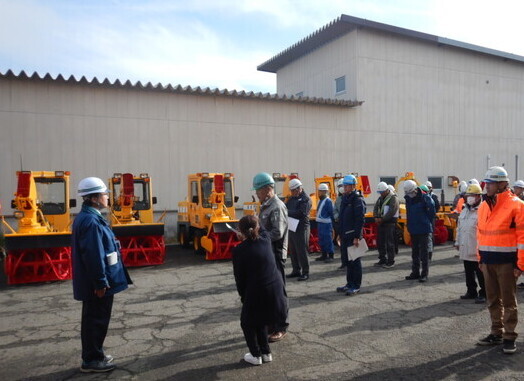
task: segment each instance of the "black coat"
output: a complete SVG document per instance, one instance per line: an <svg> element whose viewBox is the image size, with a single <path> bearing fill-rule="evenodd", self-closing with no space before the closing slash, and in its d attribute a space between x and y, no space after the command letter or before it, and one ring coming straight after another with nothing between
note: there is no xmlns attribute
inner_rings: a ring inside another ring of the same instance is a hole
<svg viewBox="0 0 524 381"><path fill-rule="evenodd" d="M247 239L232 249L234 273L237 289L242 301L241 323L250 326L272 325L285 320L286 314L286 301L282 277L277 269L269 235L265 230L261 230L260 237L254 241Z"/></svg>

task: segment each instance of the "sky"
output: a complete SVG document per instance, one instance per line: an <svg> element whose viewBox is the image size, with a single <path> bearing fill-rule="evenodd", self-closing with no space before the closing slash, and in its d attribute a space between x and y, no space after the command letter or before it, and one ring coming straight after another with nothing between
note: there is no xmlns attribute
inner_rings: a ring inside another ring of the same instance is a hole
<svg viewBox="0 0 524 381"><path fill-rule="evenodd" d="M148 83L147 82L187 86L276 93L276 74L257 71L257 66L344 14L415 30L524 56L524 1L518 0L274 0L0 0L0 73L12 70L17 74L22 70L33 73L81 77Z"/></svg>

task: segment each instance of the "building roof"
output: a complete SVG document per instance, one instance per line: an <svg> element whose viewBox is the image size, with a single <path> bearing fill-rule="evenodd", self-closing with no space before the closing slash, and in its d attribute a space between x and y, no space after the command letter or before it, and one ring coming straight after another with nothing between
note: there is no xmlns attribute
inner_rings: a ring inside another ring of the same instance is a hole
<svg viewBox="0 0 524 381"><path fill-rule="evenodd" d="M188 86L184 87L180 85L173 86L170 84L165 86L160 83L154 85L150 82L143 84L140 81L133 83L129 80L122 82L118 79L112 82L107 79L99 80L95 77L90 81L84 76L77 80L72 74L68 79L64 77L60 74L55 78L48 73L41 77L36 71L30 76L23 71L16 75L12 70L8 70L5 74L0 72L0 79L62 83L70 84L83 85L93 87L102 87L120 89L128 89L192 95L197 95L246 99L255 99L269 101L309 104L343 107L354 107L359 106L364 102L358 101L331 99L312 97L302 97L281 95L266 93L260 93L222 89L224 90Z"/></svg>
<svg viewBox="0 0 524 381"><path fill-rule="evenodd" d="M483 47L442 37L368 20L342 14L340 17L283 51L257 67L258 71L263 71L275 73L283 67L327 43L344 35L358 28L367 28L384 32L417 39L429 42L439 46L444 45L498 57L508 60L524 63L524 57L517 55Z"/></svg>

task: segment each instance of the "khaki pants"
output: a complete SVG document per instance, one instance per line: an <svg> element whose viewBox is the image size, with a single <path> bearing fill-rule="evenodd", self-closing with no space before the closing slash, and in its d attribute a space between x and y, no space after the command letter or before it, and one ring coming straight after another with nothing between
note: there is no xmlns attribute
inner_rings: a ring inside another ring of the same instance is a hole
<svg viewBox="0 0 524 381"><path fill-rule="evenodd" d="M496 335L502 335L504 339L511 340L515 340L518 336L515 330L518 320L517 311L516 288L516 279L513 272L514 268L514 264L486 264L483 273L484 274L487 302L492 324L491 329L491 334Z"/></svg>

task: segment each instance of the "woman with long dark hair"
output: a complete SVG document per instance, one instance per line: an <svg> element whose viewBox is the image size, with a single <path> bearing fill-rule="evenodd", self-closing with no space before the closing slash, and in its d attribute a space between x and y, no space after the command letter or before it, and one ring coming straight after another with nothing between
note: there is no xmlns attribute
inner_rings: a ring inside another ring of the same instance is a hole
<svg viewBox="0 0 524 381"><path fill-rule="evenodd" d="M245 216L239 221L240 234L242 242L233 249L233 264L236 286L242 302L241 325L250 352L243 357L245 361L254 365L260 365L264 362L273 361L268 340L268 325L272 325L285 319L286 309L286 300L284 294L284 286L282 278L277 269L269 235L266 231L260 228L257 216Z"/></svg>

